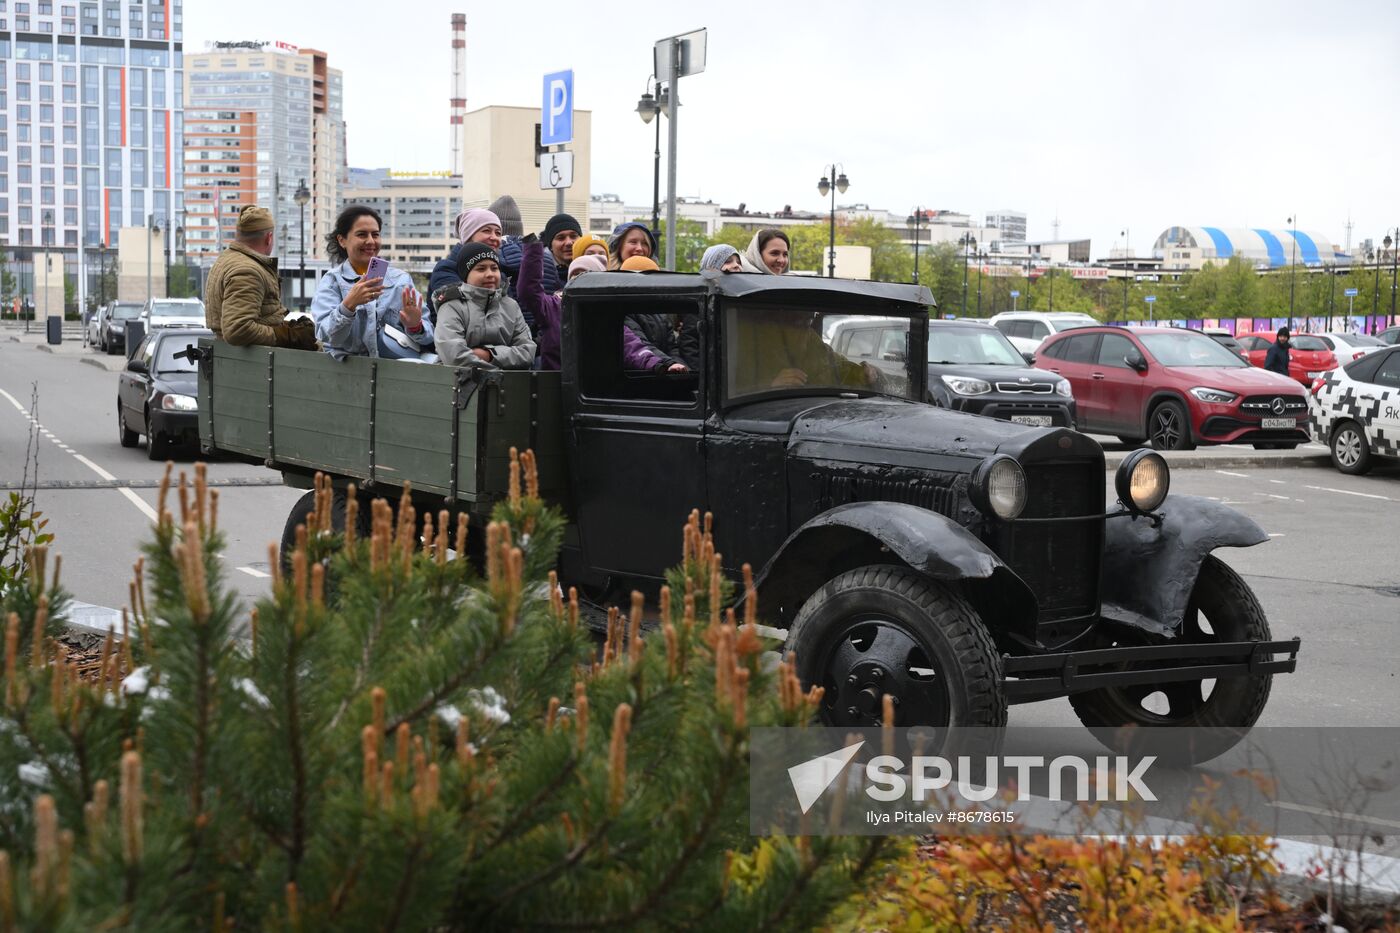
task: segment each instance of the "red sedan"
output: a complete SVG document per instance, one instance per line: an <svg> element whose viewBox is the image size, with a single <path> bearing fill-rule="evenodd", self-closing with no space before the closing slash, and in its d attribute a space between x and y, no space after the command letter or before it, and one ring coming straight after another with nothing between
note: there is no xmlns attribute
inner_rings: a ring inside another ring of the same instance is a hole
<svg viewBox="0 0 1400 933"><path fill-rule="evenodd" d="M1257 448L1292 448L1308 440L1308 406L1303 387L1287 377L1249 365L1240 356L1201 333L1178 328L1126 328L1102 326L1075 329L1051 336L1039 348L1034 365L1065 377L1071 383L1078 410L1077 428L1090 433L1115 435L1128 444L1148 439L1156 449L1188 450L1198 444L1251 443Z"/></svg>
<svg viewBox="0 0 1400 933"><path fill-rule="evenodd" d="M1289 376L1305 386L1309 386L1324 373L1336 368L1338 364L1335 354L1319 337L1307 334L1292 334L1290 340ZM1276 332L1257 332L1236 336L1244 349L1251 365L1263 368L1268 352L1276 342Z"/></svg>

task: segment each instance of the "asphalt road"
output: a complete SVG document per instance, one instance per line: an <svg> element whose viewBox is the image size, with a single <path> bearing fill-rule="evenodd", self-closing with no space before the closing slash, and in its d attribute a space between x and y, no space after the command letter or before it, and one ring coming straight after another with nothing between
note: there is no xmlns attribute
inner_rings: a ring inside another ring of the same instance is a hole
<svg viewBox="0 0 1400 933"><path fill-rule="evenodd" d="M1389 466L1361 478L1343 476L1315 456L1278 466L1267 456L1245 465L1243 452L1225 469L1208 459L1188 460L1172 473L1174 491L1218 498L1258 520L1274 538L1259 547L1220 552L1257 592L1267 612L1275 638L1303 638L1298 673L1276 677L1262 725L1400 725L1400 468ZM0 335L0 485L17 485L23 468L31 388L37 385L39 437L39 502L64 557L64 581L78 600L116 608L126 604L130 568L146 539L157 496L154 484L164 466L147 460L144 446L125 450L118 445L115 417L116 373L80 362L83 356L97 357L68 343L51 354ZM239 486L235 483L277 484L278 476L260 467L214 462L208 472L221 495L220 522L227 536L227 579L248 599L264 592L268 543L279 538L286 513L301 493L278 485ZM1013 725L1070 725L1076 722L1065 701L1053 701L1012 709ZM175 453L177 467L192 472L192 451ZM133 488L109 488L111 478L138 484Z"/></svg>

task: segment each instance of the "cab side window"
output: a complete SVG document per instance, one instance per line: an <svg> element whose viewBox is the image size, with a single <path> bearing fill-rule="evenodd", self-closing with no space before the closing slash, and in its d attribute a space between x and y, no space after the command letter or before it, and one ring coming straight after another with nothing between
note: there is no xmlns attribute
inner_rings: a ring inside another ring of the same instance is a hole
<svg viewBox="0 0 1400 933"><path fill-rule="evenodd" d="M586 399L660 404L689 409L697 404L699 396L699 374L694 370L673 373L652 350L645 333L630 332L625 323L628 316L651 315L684 323L698 320L699 305L694 301L653 297L645 300L599 300L582 302L577 317L577 332L571 336L566 328L564 340L576 339L579 393Z"/></svg>
<svg viewBox="0 0 1400 933"><path fill-rule="evenodd" d="M1101 342L1098 354L1098 364L1104 367L1129 368L1124 358L1137 351L1132 341L1127 337L1115 334L1106 334L1101 336Z"/></svg>
<svg viewBox="0 0 1400 933"><path fill-rule="evenodd" d="M1400 351L1392 351L1381 364L1374 378L1376 384L1393 389L1400 389Z"/></svg>

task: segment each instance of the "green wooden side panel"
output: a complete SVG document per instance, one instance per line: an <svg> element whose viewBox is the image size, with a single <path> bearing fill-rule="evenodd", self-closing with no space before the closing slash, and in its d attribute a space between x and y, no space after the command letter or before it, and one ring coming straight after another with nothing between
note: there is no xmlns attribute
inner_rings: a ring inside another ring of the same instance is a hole
<svg viewBox="0 0 1400 933"><path fill-rule="evenodd" d="M338 362L326 354L294 350L276 350L273 371L274 427L274 460L362 479L369 477L370 457L371 368L374 362L366 358L351 358Z"/></svg>
<svg viewBox="0 0 1400 933"><path fill-rule="evenodd" d="M268 451L268 394L267 381L269 349L258 347L232 347L221 342L213 342L215 382L212 392L212 404L208 404L210 395L201 366L201 436L207 444L212 436L213 446L247 455L266 458Z"/></svg>
<svg viewBox="0 0 1400 933"><path fill-rule="evenodd" d="M391 361L379 363L375 418L375 479L396 488L407 478L415 489L447 495L451 493L454 371L446 367ZM475 494L474 474L470 467L459 474L459 496L470 500Z"/></svg>

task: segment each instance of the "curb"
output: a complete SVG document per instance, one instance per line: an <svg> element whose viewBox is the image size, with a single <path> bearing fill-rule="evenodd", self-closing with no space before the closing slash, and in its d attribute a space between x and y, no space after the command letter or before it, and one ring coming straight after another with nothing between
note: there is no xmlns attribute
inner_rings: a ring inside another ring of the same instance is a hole
<svg viewBox="0 0 1400 933"><path fill-rule="evenodd" d="M79 361L84 364L98 368L105 372L115 372L116 370L109 369L102 360L92 357L82 357Z"/></svg>
<svg viewBox="0 0 1400 933"><path fill-rule="evenodd" d="M48 353L52 354L53 352L52 348L46 344L37 344L36 347L39 351Z"/></svg>

